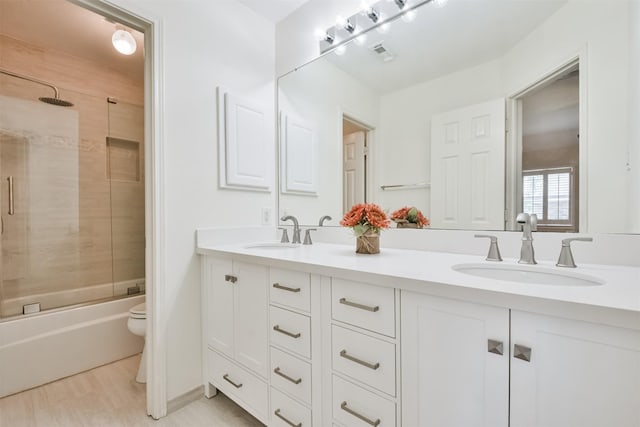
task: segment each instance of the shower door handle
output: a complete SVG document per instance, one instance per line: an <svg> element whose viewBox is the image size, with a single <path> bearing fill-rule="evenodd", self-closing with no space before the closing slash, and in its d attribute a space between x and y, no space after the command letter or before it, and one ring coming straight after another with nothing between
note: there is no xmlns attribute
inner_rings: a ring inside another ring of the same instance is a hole
<svg viewBox="0 0 640 427"><path fill-rule="evenodd" d="M9 215L13 215L15 214L14 203L14 189L13 176L10 176L6 179L8 180L9 190L9 206L8 213Z"/></svg>

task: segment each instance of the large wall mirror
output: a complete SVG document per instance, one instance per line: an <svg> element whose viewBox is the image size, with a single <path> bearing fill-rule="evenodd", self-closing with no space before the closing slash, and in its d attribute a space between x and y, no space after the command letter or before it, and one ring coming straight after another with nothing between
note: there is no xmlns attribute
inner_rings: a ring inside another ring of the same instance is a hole
<svg viewBox="0 0 640 427"><path fill-rule="evenodd" d="M483 230L518 230L514 217L520 212L537 213L541 231L604 233L640 233L640 22L640 2L620 0L450 0L441 8L428 3L416 9L412 19L397 19L384 28L373 29L348 44L286 74L278 79L280 166L279 211L297 216L301 224L316 226L320 217L328 214L334 219L324 225L336 225L352 204L365 201L378 203L389 212L407 205L419 208L431 221L431 228Z"/></svg>

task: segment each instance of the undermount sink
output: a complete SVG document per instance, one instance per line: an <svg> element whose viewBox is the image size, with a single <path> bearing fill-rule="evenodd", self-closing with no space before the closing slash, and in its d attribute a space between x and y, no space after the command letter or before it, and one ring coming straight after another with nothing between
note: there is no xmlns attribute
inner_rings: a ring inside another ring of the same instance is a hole
<svg viewBox="0 0 640 427"><path fill-rule="evenodd" d="M520 265L502 265L480 264L459 264L453 266L452 269L462 273L480 277L519 283L558 286L597 286L602 285L606 282L598 278L588 275L538 266Z"/></svg>
<svg viewBox="0 0 640 427"><path fill-rule="evenodd" d="M301 245L297 244L289 243L280 243L282 242L261 242L251 243L244 246L245 249L278 249L297 248Z"/></svg>

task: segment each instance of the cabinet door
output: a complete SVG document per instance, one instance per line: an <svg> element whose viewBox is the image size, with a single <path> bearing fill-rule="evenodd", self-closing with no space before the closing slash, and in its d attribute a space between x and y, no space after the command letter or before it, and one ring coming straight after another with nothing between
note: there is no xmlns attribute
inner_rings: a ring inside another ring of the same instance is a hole
<svg viewBox="0 0 640 427"><path fill-rule="evenodd" d="M509 309L461 302L402 291L401 302L402 404L403 425L409 426L468 427L478 426L499 427L508 425L509 378L508 354L509 344ZM488 340L503 342L502 355L488 352Z"/></svg>
<svg viewBox="0 0 640 427"><path fill-rule="evenodd" d="M548 427L595 427L610 426L623 427L640 426L640 331L631 330L522 312L512 311L512 344L531 348L530 361L515 358L511 359L511 427L531 426Z"/></svg>
<svg viewBox="0 0 640 427"><path fill-rule="evenodd" d="M234 305L235 311L234 319L235 323L235 360L264 377L268 376L268 268L264 266L234 262L234 274L238 279L234 286L236 292Z"/></svg>
<svg viewBox="0 0 640 427"><path fill-rule="evenodd" d="M232 358L234 357L233 317L234 285L231 281L225 280L225 276L233 274L232 264L231 260L220 259L212 257L205 257L204 260L203 280L205 284L205 297L207 301L207 306L205 316L208 334L207 339L208 345L217 350Z"/></svg>

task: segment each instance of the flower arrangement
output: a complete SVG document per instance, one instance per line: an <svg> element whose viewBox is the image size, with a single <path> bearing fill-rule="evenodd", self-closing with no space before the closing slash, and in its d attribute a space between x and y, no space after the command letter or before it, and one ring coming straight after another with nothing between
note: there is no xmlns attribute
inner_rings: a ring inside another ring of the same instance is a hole
<svg viewBox="0 0 640 427"><path fill-rule="evenodd" d="M405 227L409 224L416 224L412 226L416 228L420 228L431 225L429 219L424 216L421 211L414 207L406 206L393 212L391 216L392 220L397 223L399 228Z"/></svg>
<svg viewBox="0 0 640 427"><path fill-rule="evenodd" d="M363 204L355 204L344 216L340 223L343 226L352 228L356 237L359 237L371 232L379 233L381 229L389 228L390 222L386 214L378 205L371 203L367 203Z"/></svg>

